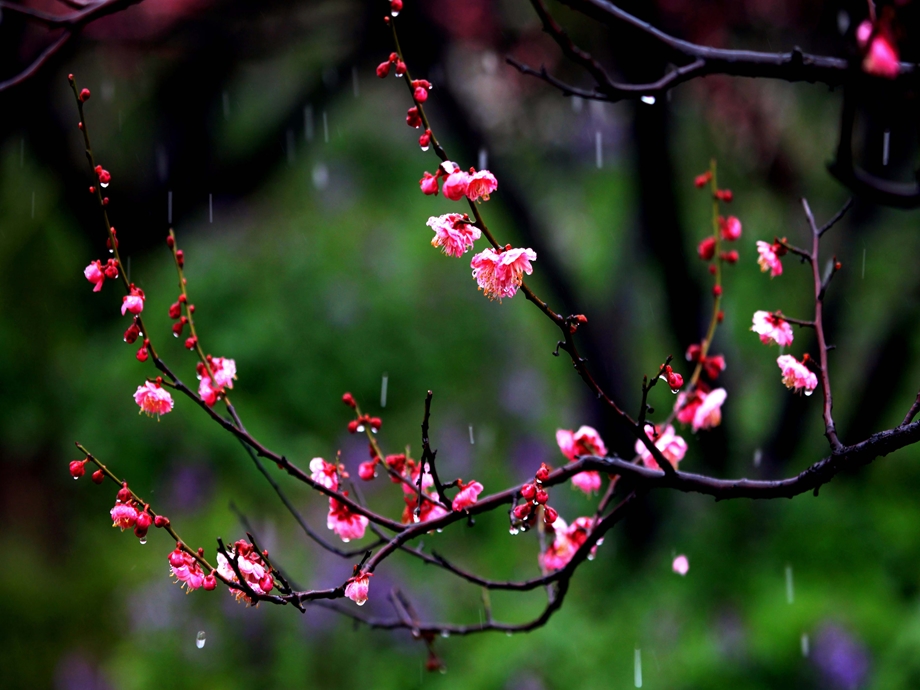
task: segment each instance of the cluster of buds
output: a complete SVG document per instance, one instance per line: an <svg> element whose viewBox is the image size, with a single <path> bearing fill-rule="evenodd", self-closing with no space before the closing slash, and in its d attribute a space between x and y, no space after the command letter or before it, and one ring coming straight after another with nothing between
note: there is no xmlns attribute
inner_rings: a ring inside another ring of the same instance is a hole
<svg viewBox="0 0 920 690"><path fill-rule="evenodd" d="M497 180L493 174L487 170L476 171L472 166L468 172L463 171L454 161L443 161L434 175L426 171L419 182L422 192L427 195L437 195L439 191L439 181L444 177L443 192L449 200L458 201L465 197L474 202L478 199L489 200L490 194L496 190L498 185Z"/></svg>
<svg viewBox="0 0 920 690"><path fill-rule="evenodd" d="M418 104L424 103L428 98L428 91L432 90L432 85L428 80L422 79L410 81L410 85L413 90L413 97Z"/></svg>
<svg viewBox="0 0 920 690"><path fill-rule="evenodd" d="M141 508L134 499L134 496L125 481L117 494L115 505L110 512L114 527L118 527L123 531L127 528L132 528L136 537L145 543L147 532L154 520L148 511L149 505L145 505Z"/></svg>
<svg viewBox="0 0 920 690"><path fill-rule="evenodd" d="M262 556L268 557L267 550L260 554L251 543L239 539L228 551L229 556L237 566L236 569L222 553L217 554L218 565L217 572L225 580L240 584L237 574L238 569L246 585L253 592L258 595L265 595L274 588L274 579L271 573L271 569ZM243 589L231 589L231 593L236 597L237 601L244 600L250 604L254 603L251 598Z"/></svg>
<svg viewBox="0 0 920 690"><path fill-rule="evenodd" d="M534 480L521 488L520 495L524 502L517 505L511 510L511 532L515 534L526 531L536 525L541 513L544 523L549 526L553 525L559 517L555 509L548 505L549 495L543 484L549 477L551 469L546 463L542 463L534 476Z"/></svg>
<svg viewBox="0 0 920 690"><path fill-rule="evenodd" d="M673 393L675 393L681 388L684 382L683 377L680 373L675 372L670 365L666 365L661 377L666 381Z"/></svg>
<svg viewBox="0 0 920 690"><path fill-rule="evenodd" d="M205 358L206 362L199 362L196 366L196 371L199 381L198 395L211 408L220 397L225 395L225 389L233 389L233 382L236 378L236 367L235 360L229 358L215 357L209 354ZM187 339L185 347L190 347ZM197 340L190 346L194 347Z"/></svg>
<svg viewBox="0 0 920 690"><path fill-rule="evenodd" d="M108 187L111 181L111 174L100 165L96 165L94 171L102 188Z"/></svg>
<svg viewBox="0 0 920 690"><path fill-rule="evenodd" d="M724 355L711 355L703 356L703 349L701 344L691 344L686 351L686 357L687 361L695 363L701 363L702 371L711 381L715 381L721 372L725 370L726 366Z"/></svg>
<svg viewBox="0 0 920 690"><path fill-rule="evenodd" d="M376 73L378 77L383 78L387 77L390 71L391 65L395 67L395 76L398 78L402 78L407 69L405 63L401 60L396 52L392 52L387 61L379 64L376 69Z"/></svg>
<svg viewBox="0 0 920 690"><path fill-rule="evenodd" d="M90 263L84 270L84 275L88 281L94 285L93 291L97 292L101 291L105 279L117 279L119 274L118 271L118 264L117 259L109 258L104 266L100 260L96 260Z"/></svg>
<svg viewBox="0 0 920 690"><path fill-rule="evenodd" d="M377 433L382 425L382 420L378 417L372 417L366 414L360 414L356 419L352 420L348 423L348 431L353 434L363 432L366 428L370 428L373 433Z"/></svg>
<svg viewBox="0 0 920 690"><path fill-rule="evenodd" d="M82 460L75 460L70 462L69 467L70 474L75 480L85 475L85 466L89 459L88 457ZM97 484L102 484L106 476L101 468L94 471L91 476L92 481Z"/></svg>

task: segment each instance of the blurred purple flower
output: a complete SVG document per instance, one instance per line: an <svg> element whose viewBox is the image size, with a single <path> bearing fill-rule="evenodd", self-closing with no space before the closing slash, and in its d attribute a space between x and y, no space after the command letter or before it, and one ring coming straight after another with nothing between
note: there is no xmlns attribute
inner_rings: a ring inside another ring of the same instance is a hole
<svg viewBox="0 0 920 690"><path fill-rule="evenodd" d="M856 690L865 685L869 674L870 661L867 649L857 638L838 625L834 624L825 624L817 634L812 658L826 686L831 688L843 690Z"/></svg>

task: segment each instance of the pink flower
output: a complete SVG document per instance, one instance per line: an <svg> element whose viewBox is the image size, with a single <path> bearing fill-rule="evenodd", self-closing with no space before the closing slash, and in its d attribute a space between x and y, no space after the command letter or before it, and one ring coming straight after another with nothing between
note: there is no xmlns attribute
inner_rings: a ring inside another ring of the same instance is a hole
<svg viewBox="0 0 920 690"><path fill-rule="evenodd" d="M553 542L538 557L539 564L544 573L550 572L564 568L587 539L593 527L593 519L586 517L578 517L571 526L567 526L564 520L558 518L552 525L555 535ZM601 544L600 539L591 551L591 558L596 552L596 548Z"/></svg>
<svg viewBox="0 0 920 690"><path fill-rule="evenodd" d="M102 289L105 278L105 274L101 262L97 260L88 265L84 270L84 275L88 281L94 284L93 292L98 292Z"/></svg>
<svg viewBox="0 0 920 690"><path fill-rule="evenodd" d="M198 390L198 395L209 407L213 407L218 398L218 391L212 387L212 380L206 376L200 380Z"/></svg>
<svg viewBox="0 0 920 690"><path fill-rule="evenodd" d="M742 225L739 219L733 216L729 216L727 219L720 217L719 222L722 239L726 241L734 241L740 239L742 232Z"/></svg>
<svg viewBox="0 0 920 690"><path fill-rule="evenodd" d="M590 470L573 475L571 479L572 486L582 491L589 496L599 491L601 484L601 477L598 471Z"/></svg>
<svg viewBox="0 0 920 690"><path fill-rule="evenodd" d="M115 506L111 509L110 514L113 520L113 527L120 527L122 531L135 525L138 515L138 513L132 502L124 502L117 500Z"/></svg>
<svg viewBox="0 0 920 690"><path fill-rule="evenodd" d="M650 439L655 439L654 444L676 470L678 464L686 454L688 446L684 439L676 434L673 425L668 425L662 433L657 426L653 431L650 427L646 427L645 432ZM635 450L645 466L651 469L660 469L659 465L646 446L638 439L635 444ZM656 439L652 433L659 433Z"/></svg>
<svg viewBox="0 0 920 690"><path fill-rule="evenodd" d="M768 345L772 342L777 344L782 347L787 346L793 342L793 332L789 323L784 320L781 316L764 311L756 311L753 316L753 325L751 330L758 334L762 343Z"/></svg>
<svg viewBox="0 0 920 690"><path fill-rule="evenodd" d="M481 197L485 201L489 200L489 195L497 189L497 181L493 174L487 170L483 170L475 172L470 176L466 192L467 197L471 200L474 201Z"/></svg>
<svg viewBox="0 0 920 690"><path fill-rule="evenodd" d="M436 176L426 171L423 177L419 182L421 190L425 195L437 195L439 191L438 181L440 176L440 171Z"/></svg>
<svg viewBox="0 0 920 690"><path fill-rule="evenodd" d="M452 509L455 511L461 511L473 505L477 502L478 496L483 490L483 484L473 481L464 486L461 481L459 484L460 490L454 498L452 502Z"/></svg>
<svg viewBox="0 0 920 690"><path fill-rule="evenodd" d="M871 20L865 19L858 27L856 31L856 36L858 44L860 48L865 48L871 36L873 28Z"/></svg>
<svg viewBox="0 0 920 690"><path fill-rule="evenodd" d="M209 360L214 382L218 388L226 387L232 389L233 387L233 381L237 378L235 360L227 358L215 357Z"/></svg>
<svg viewBox="0 0 920 690"><path fill-rule="evenodd" d="M345 596L353 601L359 606L363 606L368 601L369 579L368 574L360 573L349 581L345 588Z"/></svg>
<svg viewBox="0 0 920 690"><path fill-rule="evenodd" d="M172 410L174 403L170 394L156 382L148 381L143 385L138 387L134 395L134 400L139 406L141 410L149 416L158 416L166 414Z"/></svg>
<svg viewBox="0 0 920 690"><path fill-rule="evenodd" d="M895 79L899 73L899 56L897 50L884 34L878 34L872 39L867 53L862 64L864 72L888 79Z"/></svg>
<svg viewBox="0 0 920 690"><path fill-rule="evenodd" d="M708 429L718 426L721 422L721 408L727 396L726 390L719 388L708 393L696 409L692 421L692 428L695 433L701 429Z"/></svg>
<svg viewBox="0 0 920 690"><path fill-rule="evenodd" d="M481 231L469 222L469 217L465 214L451 213L436 217L430 217L426 224L435 231L435 236L431 242L432 246L441 247L444 254L454 257L459 257L473 247L475 241L481 237Z"/></svg>
<svg viewBox="0 0 920 690"><path fill-rule="evenodd" d="M536 260L536 254L532 249L512 248L509 247L500 253L491 248L486 249L472 258L471 262L472 274L479 287L489 299L513 298L523 281L523 273L531 274L533 269L530 262Z"/></svg>
<svg viewBox="0 0 920 690"><path fill-rule="evenodd" d="M757 241L756 245L759 256L758 263L763 273L769 270L771 274L771 278L782 274L782 264L780 259L776 252L776 245L761 241Z"/></svg>
<svg viewBox="0 0 920 690"><path fill-rule="evenodd" d="M327 462L321 458L317 457L312 459L309 465L311 472L311 479L317 483L332 491L338 491L338 473L336 465Z"/></svg>
<svg viewBox="0 0 920 690"><path fill-rule="evenodd" d="M354 539L359 539L363 537L369 521L366 517L350 511L346 505L339 502L334 498L330 498L330 510L327 519L327 528L332 530L346 543Z"/></svg>
<svg viewBox="0 0 920 690"><path fill-rule="evenodd" d="M132 285L129 294L123 297L123 302L121 310L122 316L129 312L135 315L139 315L143 311L145 298L143 290L137 288Z"/></svg>
<svg viewBox="0 0 920 690"><path fill-rule="evenodd" d="M171 573L177 580L189 592L201 587L205 582L205 577L200 565L196 559L190 554L177 546L175 550L171 552L168 559L170 567Z"/></svg>
<svg viewBox="0 0 920 690"><path fill-rule="evenodd" d="M689 569L689 561L685 555L679 555L673 560L672 567L672 571L682 576L686 575Z"/></svg>
<svg viewBox="0 0 920 690"><path fill-rule="evenodd" d="M469 183L471 178L470 174L461 170L454 164L455 170L449 174L444 182L442 190L445 196L452 201L458 201L464 197L467 193Z"/></svg>
<svg viewBox="0 0 920 690"><path fill-rule="evenodd" d="M805 364L798 361L791 355L783 355L777 358L777 363L782 371L782 380L786 387L797 391L804 391L806 396L811 395L817 386L817 379L815 374L809 370Z"/></svg>
<svg viewBox="0 0 920 690"><path fill-rule="evenodd" d="M244 540L238 540L228 551L229 555L235 562L246 584L255 594L262 595L266 594L274 588L274 580L270 570L253 546ZM238 584L240 581L232 564L222 553L217 553L218 566L217 572L225 579ZM242 589L230 589L231 593L236 597L237 601L244 599L251 604L251 598Z"/></svg>
<svg viewBox="0 0 920 690"><path fill-rule="evenodd" d="M556 432L557 443L563 455L571 461L581 456L586 455L607 456L607 450L603 440L595 429L589 426L583 425L576 432L560 429Z"/></svg>

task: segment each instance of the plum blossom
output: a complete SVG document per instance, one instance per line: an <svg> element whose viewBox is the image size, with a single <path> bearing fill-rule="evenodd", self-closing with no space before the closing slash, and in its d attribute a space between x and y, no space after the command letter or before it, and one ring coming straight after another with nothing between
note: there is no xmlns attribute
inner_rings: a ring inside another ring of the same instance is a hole
<svg viewBox="0 0 920 690"><path fill-rule="evenodd" d="M672 565L672 571L682 576L685 576L689 570L689 562L687 557L681 554L674 558Z"/></svg>
<svg viewBox="0 0 920 690"><path fill-rule="evenodd" d="M138 387L134 395L134 400L140 406L140 411L145 413L149 416L159 416L169 413L173 408L174 402L169 392L162 388L158 382L148 381L143 385Z"/></svg>
<svg viewBox="0 0 920 690"><path fill-rule="evenodd" d="M467 197L472 201L481 198L488 202L490 194L496 190L498 185L497 180L491 172L487 170L481 170L474 173L471 169L471 174L469 180L466 193Z"/></svg>
<svg viewBox="0 0 920 690"><path fill-rule="evenodd" d="M133 528L138 518L138 512L131 500L125 501L117 500L115 506L111 509L110 514L113 520L113 527L118 527L123 531L127 528Z"/></svg>
<svg viewBox="0 0 920 690"><path fill-rule="evenodd" d="M817 378L815 374L809 370L805 364L798 361L791 355L781 355L777 360L777 364L782 371L782 381L787 388L793 389L797 392L804 391L806 396L811 395L817 386Z"/></svg>
<svg viewBox="0 0 920 690"><path fill-rule="evenodd" d="M171 573L182 586L186 587L187 593L204 586L206 578L200 565L193 555L183 550L177 545L176 549L170 553L168 560L170 567Z"/></svg>
<svg viewBox="0 0 920 690"><path fill-rule="evenodd" d="M362 572L349 580L344 592L345 596L353 601L359 606L363 606L368 601L369 579L369 574Z"/></svg>
<svg viewBox="0 0 920 690"><path fill-rule="evenodd" d="M753 325L751 330L758 334L762 343L768 345L774 342L781 347L789 346L793 341L793 332L789 323L783 319L781 315L763 311L756 311L753 316Z"/></svg>
<svg viewBox="0 0 920 690"><path fill-rule="evenodd" d="M354 539L359 539L363 537L369 521L365 516L353 512L344 504L331 497L329 513L327 517L327 527L334 532L346 543Z"/></svg>
<svg viewBox="0 0 920 690"><path fill-rule="evenodd" d="M467 193L468 186L471 178L470 174L460 169L454 162L450 164L454 167L453 171L448 174L446 179L443 184L442 191L447 198L453 201L458 201L464 197ZM446 161L442 166L450 163Z"/></svg>
<svg viewBox="0 0 920 690"><path fill-rule="evenodd" d="M472 274L478 285L479 289L483 290L485 296L492 300L513 297L523 281L523 273L530 275L533 271L531 261L535 261L538 255L530 248L512 248L509 244L505 249L499 252L491 248L486 249L472 258L471 262Z"/></svg>
<svg viewBox="0 0 920 690"><path fill-rule="evenodd" d="M470 223L468 214L450 213L437 217L431 216L426 224L435 231L435 235L431 242L433 247L442 247L443 254L453 257L459 257L472 248L474 244L481 236L481 230Z"/></svg>
<svg viewBox="0 0 920 690"><path fill-rule="evenodd" d="M668 425L662 433L659 427L652 428L646 427L645 432L648 437L654 440L654 444L675 469L686 453L688 447L686 441L676 433L673 425ZM659 469L659 465L644 443L637 439L635 446L635 450L645 466L651 469Z"/></svg>
<svg viewBox="0 0 920 690"><path fill-rule="evenodd" d="M214 383L218 387L233 388L233 382L236 378L236 367L235 360L228 358L214 357L209 359Z"/></svg>
<svg viewBox="0 0 920 690"><path fill-rule="evenodd" d="M423 176L423 177L419 182L421 190L425 195L437 195L439 192L439 185L440 169L437 174L433 175L426 171Z"/></svg>
<svg viewBox="0 0 920 690"><path fill-rule="evenodd" d="M338 479L338 471L335 464L329 463L319 457L312 459L309 465L311 472L311 479L317 483L332 491L337 491L339 486Z"/></svg>
<svg viewBox="0 0 920 690"><path fill-rule="evenodd" d="M558 429L556 433L556 440L561 452L570 462L584 455L607 456L607 450L603 440L595 429L589 426L583 425L576 431ZM599 472L595 471L586 471L573 476L571 481L574 486L581 490L589 496L600 489L601 479Z"/></svg>
<svg viewBox="0 0 920 690"><path fill-rule="evenodd" d="M584 544L593 528L593 519L588 517L578 517L570 527L562 518L557 518L552 525L555 535L553 542L539 555L538 560L542 571L546 573L564 568L570 561L580 547ZM591 558L595 553L597 548L600 544L600 540L591 550Z"/></svg>
<svg viewBox="0 0 920 690"><path fill-rule="evenodd" d="M246 584L256 595L264 595L271 591L274 586L273 576L261 556L252 545L244 540L239 540L228 551L231 558L233 558ZM235 583L240 583L239 579L233 566L223 553L217 553L218 566L217 572L225 579ZM230 589L231 593L236 597L237 601L244 599L251 604L252 600L248 594L240 589Z"/></svg>
<svg viewBox="0 0 920 690"><path fill-rule="evenodd" d="M475 504L479 495L483 490L483 485L476 481L472 481L464 486L462 482L459 483L460 490L454 498L452 502L452 509L455 511L461 511Z"/></svg>
<svg viewBox="0 0 920 690"><path fill-rule="evenodd" d="M758 240L756 244L759 256L758 263L762 272L770 271L771 277L776 277L782 274L783 269L780 257L777 252L777 245Z"/></svg>
<svg viewBox="0 0 920 690"><path fill-rule="evenodd" d="M894 79L898 76L900 67L898 51L889 38L884 33L880 33L872 38L862 64L863 70L867 73L888 79Z"/></svg>
<svg viewBox="0 0 920 690"><path fill-rule="evenodd" d="M734 241L740 239L742 232L742 225L740 221L737 217L731 216L724 218L720 216L719 221L720 231L722 239L726 241Z"/></svg>
<svg viewBox="0 0 920 690"><path fill-rule="evenodd" d="M143 312L145 296L143 290L137 288L132 284L129 291L129 294L123 297L123 303L121 309L122 316L129 312L136 316Z"/></svg>
<svg viewBox="0 0 920 690"><path fill-rule="evenodd" d="M721 388L709 391L704 386L698 386L691 394L681 393L676 401L677 419L683 424L691 424L693 432L718 426L721 422L721 407L727 396L726 391Z"/></svg>
<svg viewBox="0 0 920 690"><path fill-rule="evenodd" d="M88 281L94 284L93 292L97 292L101 291L105 278L106 277L100 260L95 260L84 269L84 275Z"/></svg>

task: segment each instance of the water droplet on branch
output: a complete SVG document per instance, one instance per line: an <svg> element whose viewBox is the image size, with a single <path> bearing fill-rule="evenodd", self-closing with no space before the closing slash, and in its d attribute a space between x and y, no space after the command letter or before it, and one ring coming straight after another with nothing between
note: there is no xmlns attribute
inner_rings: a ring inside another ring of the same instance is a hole
<svg viewBox="0 0 920 690"><path fill-rule="evenodd" d="M641 102L648 105L652 105L656 103L656 97L651 95L646 95L641 97Z"/></svg>

